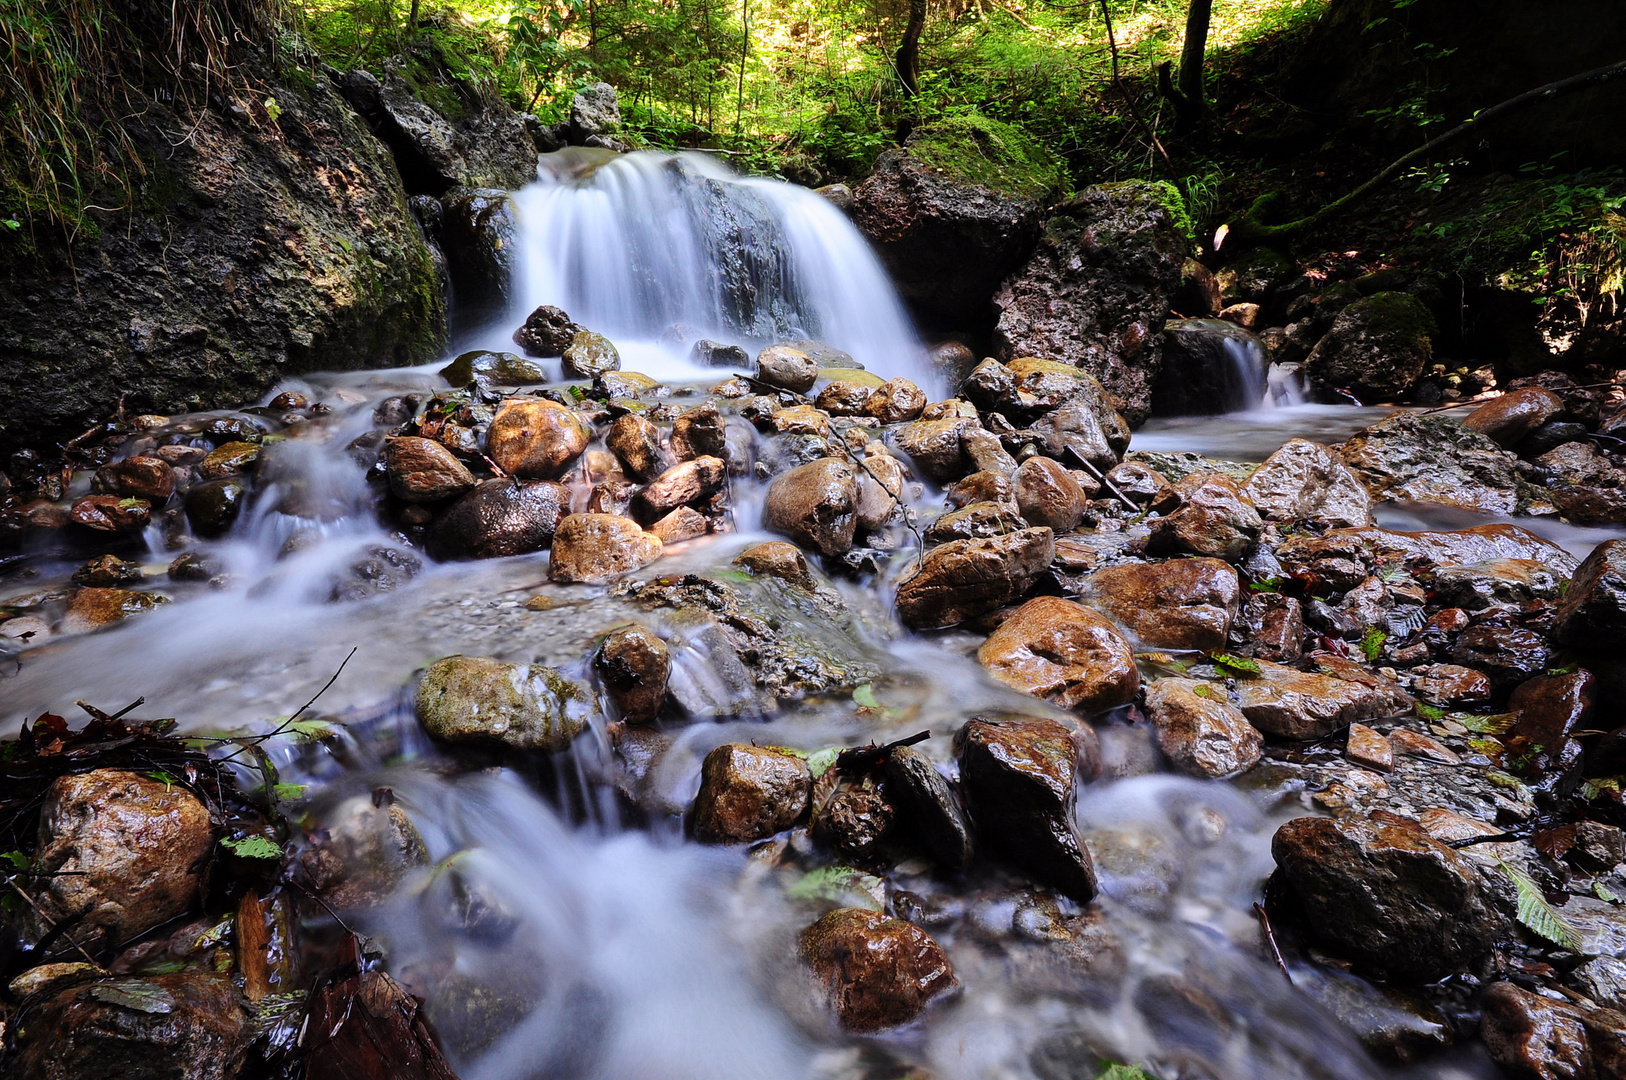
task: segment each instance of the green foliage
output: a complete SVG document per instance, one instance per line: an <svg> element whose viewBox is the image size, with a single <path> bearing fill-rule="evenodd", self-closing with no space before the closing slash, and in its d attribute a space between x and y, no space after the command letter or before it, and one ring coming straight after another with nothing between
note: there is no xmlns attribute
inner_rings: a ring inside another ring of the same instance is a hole
<svg viewBox="0 0 1626 1080"><path fill-rule="evenodd" d="M1461 715L1456 718L1471 732L1482 735L1499 736L1508 732L1517 720L1517 713L1506 713L1482 716L1472 715Z"/></svg>
<svg viewBox="0 0 1626 1080"><path fill-rule="evenodd" d="M955 178L1042 201L1059 192L1065 181L1065 166L1049 151L1016 127L975 114L950 117L916 131L908 143L911 154L927 165Z"/></svg>
<svg viewBox="0 0 1626 1080"><path fill-rule="evenodd" d="M283 855L283 849L269 838L262 836L250 836L241 838L222 838L219 843L236 856L249 859L280 859Z"/></svg>
<svg viewBox="0 0 1626 1080"><path fill-rule="evenodd" d="M1578 934L1546 900L1540 888L1524 873L1504 861L1497 863L1515 886L1517 894L1516 917L1521 924L1549 942L1572 951L1580 951L1581 943Z"/></svg>
<svg viewBox="0 0 1626 1080"><path fill-rule="evenodd" d="M880 879L848 866L834 865L815 869L805 874L786 889L786 895L792 899L829 902L845 906L861 907L876 911L883 911L884 886Z"/></svg>
<svg viewBox="0 0 1626 1080"><path fill-rule="evenodd" d="M1359 644L1359 648L1369 663L1377 661L1382 654L1385 645L1388 639L1388 633L1383 629L1376 626L1368 627Z"/></svg>
<svg viewBox="0 0 1626 1080"><path fill-rule="evenodd" d="M1225 673L1233 677L1257 677L1263 672L1260 663L1255 659L1218 651L1210 653L1210 660Z"/></svg>

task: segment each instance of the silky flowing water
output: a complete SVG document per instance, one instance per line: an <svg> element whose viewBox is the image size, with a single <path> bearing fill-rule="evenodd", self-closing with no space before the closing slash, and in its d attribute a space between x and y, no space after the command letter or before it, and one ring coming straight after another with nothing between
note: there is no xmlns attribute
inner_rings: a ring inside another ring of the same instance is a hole
<svg viewBox="0 0 1626 1080"><path fill-rule="evenodd" d="M321 823L385 785L424 834L432 866L355 923L376 940L385 968L421 996L464 1080L695 1080L898 1077L917 1064L937 1080L1068 1080L1095 1076L1087 1046L1162 1074L1243 1079L1493 1076L1471 1052L1408 1072L1376 1064L1308 990L1341 977L1295 963L1291 986L1268 960L1251 907L1272 867L1268 839L1303 804L1279 791L1160 775L1144 733L1109 717L1100 727L1107 771L1080 799L1076 820L1101 873L1097 912L1122 947L1088 964L1053 943L1052 925L1073 906L1046 907L994 881L945 879L924 862L900 864L886 881L842 885L959 917L941 936L962 988L906 1029L869 1039L839 1034L811 1005L813 994L794 957L796 936L817 912L800 898L816 885L731 850L686 842L680 820L707 750L733 740L817 750L932 732L920 749L946 763L953 731L978 710L1046 707L992 683L974 661L971 635L910 636L889 613L894 571L873 582L829 581L856 614L850 627L826 626L786 608L785 619L881 672L871 686L880 707L858 716L849 698L791 703L768 718L744 706L696 642L676 648L674 678L715 709L671 730L673 745L642 780L641 806L671 810L629 814L606 732L594 729L552 762L459 773L419 732L410 707L414 671L452 652L585 670L595 637L629 613L602 588L547 584L547 555L436 565L368 600L332 603L333 584L373 550L396 546L376 520L363 470L344 452L385 397L447 389L432 368L313 376L283 384L335 409L274 449L253 507L222 540L200 543L230 574L225 588L165 583L175 603L100 633L54 640L4 660L0 718L7 726L83 699L111 709L144 695L143 716L175 716L184 732L266 731L343 670L316 708L343 726L338 739L276 751L283 779L311 784L311 819ZM749 349L771 338L822 337L880 374L930 382L922 349L872 253L839 213L811 192L763 181L739 181L698 159L635 155L609 162L577 156L514 198L519 225L515 308L479 342L497 347L536 303L555 303L618 343L626 369L703 388L728 373L699 372L662 331L675 322ZM1294 405L1219 417L1155 420L1135 435L1134 447L1256 462L1295 434L1335 442L1383 414L1381 410ZM740 531L683 544L646 574L715 571L753 540L760 490L739 480L731 489ZM63 585L74 563L43 561L0 580L0 600ZM1383 1000L1352 977L1335 989L1381 1011ZM1421 510L1386 510L1391 525L1445 524ZM753 285L748 302L730 291L731 274ZM154 569L174 558L153 535ZM1586 548L1598 538L1572 529L1565 541Z"/></svg>

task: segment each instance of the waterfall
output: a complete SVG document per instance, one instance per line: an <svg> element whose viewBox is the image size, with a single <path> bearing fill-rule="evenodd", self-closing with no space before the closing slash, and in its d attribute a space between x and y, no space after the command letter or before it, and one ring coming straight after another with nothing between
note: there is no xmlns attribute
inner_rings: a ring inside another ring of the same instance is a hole
<svg viewBox="0 0 1626 1080"><path fill-rule="evenodd" d="M577 322L612 339L627 366L658 378L689 374L688 348L700 336L745 347L748 353L776 341L812 338L829 343L880 374L930 382L921 344L879 261L846 217L824 198L806 189L775 181L740 178L706 155L568 150L542 156L541 179L512 197L517 225L511 329L541 303L562 307Z"/></svg>

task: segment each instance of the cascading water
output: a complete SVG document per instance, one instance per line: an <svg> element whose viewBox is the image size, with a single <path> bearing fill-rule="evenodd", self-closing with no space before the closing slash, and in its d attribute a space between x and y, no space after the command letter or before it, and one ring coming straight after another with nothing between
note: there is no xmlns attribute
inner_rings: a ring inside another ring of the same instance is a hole
<svg viewBox="0 0 1626 1080"><path fill-rule="evenodd" d="M687 351L694 338L744 345L748 353L779 340L818 339L847 352L868 368L930 384L919 339L877 259L852 224L823 197L793 185L737 177L705 155L566 150L543 157L542 179L514 195L518 251L510 329L541 303L562 307L578 323L610 337L624 356L624 366L660 378L692 374Z"/></svg>

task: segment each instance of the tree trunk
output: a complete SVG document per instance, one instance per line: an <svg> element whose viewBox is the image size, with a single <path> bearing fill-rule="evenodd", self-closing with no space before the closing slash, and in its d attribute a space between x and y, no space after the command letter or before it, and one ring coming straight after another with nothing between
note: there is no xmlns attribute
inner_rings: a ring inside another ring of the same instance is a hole
<svg viewBox="0 0 1626 1080"><path fill-rule="evenodd" d="M1207 39L1211 20L1212 0L1191 0L1186 20L1184 44L1181 57L1178 88L1184 101L1183 115L1188 121L1200 118L1206 110L1204 75Z"/></svg>
<svg viewBox="0 0 1626 1080"><path fill-rule="evenodd" d="M903 38L896 55L895 64L899 78L908 97L915 97L918 93L919 42L923 32L927 11L927 0L910 0L909 15Z"/></svg>

